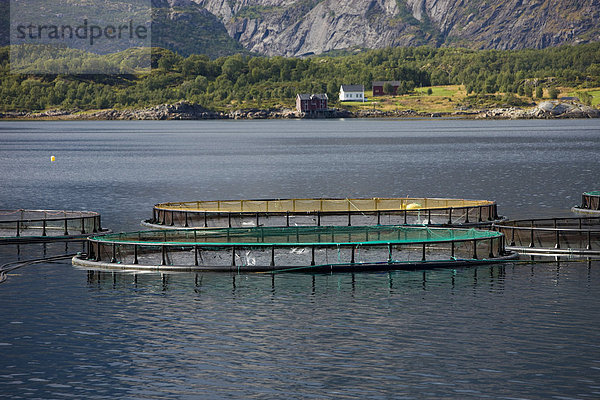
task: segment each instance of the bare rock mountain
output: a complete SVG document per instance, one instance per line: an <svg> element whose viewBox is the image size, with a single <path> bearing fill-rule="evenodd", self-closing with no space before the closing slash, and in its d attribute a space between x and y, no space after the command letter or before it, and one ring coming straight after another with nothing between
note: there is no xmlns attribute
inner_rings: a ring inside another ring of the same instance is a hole
<svg viewBox="0 0 600 400"><path fill-rule="evenodd" d="M436 46L457 45L480 49L484 48L503 49L540 48L568 43L600 41L600 0L372 0L193 0L221 20L230 36L239 42L248 50L262 54L293 56L322 53L333 50L359 48L377 48L389 46L406 46L428 44Z"/></svg>

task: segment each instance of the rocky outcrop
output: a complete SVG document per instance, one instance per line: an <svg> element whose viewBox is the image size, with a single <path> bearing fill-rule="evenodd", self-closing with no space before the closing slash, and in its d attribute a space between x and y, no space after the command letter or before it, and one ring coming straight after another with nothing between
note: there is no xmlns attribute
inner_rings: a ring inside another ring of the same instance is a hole
<svg viewBox="0 0 600 400"><path fill-rule="evenodd" d="M437 46L444 45L457 45L474 48L515 49L526 48L541 48L567 43L578 43L600 40L600 0L561 1L539 0L510 0L498 2L474 0L220 0L193 0L221 19L231 37L237 40L248 50L268 55L297 56L322 53L331 50L355 48L374 48L428 44Z"/></svg>
<svg viewBox="0 0 600 400"><path fill-rule="evenodd" d="M386 111L374 109L353 111L333 108L328 111L314 114L300 113L292 109L283 108L273 109L249 109L226 112L217 112L208 110L197 104L183 101L172 104L165 104L138 110L120 110L110 109L91 112L82 112L78 110L51 110L39 113L17 112L0 113L0 119L27 119L94 120L167 120L252 119L342 118L437 118L441 117L491 119L540 119L563 118L600 118L600 110L571 101L545 101L531 109L523 109L515 107L507 108L501 108L479 111L457 111L453 113L439 113L419 112L412 110L396 110Z"/></svg>
<svg viewBox="0 0 600 400"><path fill-rule="evenodd" d="M600 118L600 110L589 106L570 101L568 102L557 100L555 101L544 101L532 109L526 110L514 107L508 108L501 108L482 111L476 117L480 119L542 119L565 118Z"/></svg>

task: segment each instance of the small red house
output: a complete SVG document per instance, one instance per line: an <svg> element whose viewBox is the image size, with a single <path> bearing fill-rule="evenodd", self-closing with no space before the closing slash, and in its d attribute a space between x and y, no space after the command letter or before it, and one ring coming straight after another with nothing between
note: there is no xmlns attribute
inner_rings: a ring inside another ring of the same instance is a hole
<svg viewBox="0 0 600 400"><path fill-rule="evenodd" d="M298 112L303 112L308 113L312 112L327 111L328 109L328 98L327 94L297 94L296 101L296 108Z"/></svg>
<svg viewBox="0 0 600 400"><path fill-rule="evenodd" d="M401 83L400 81L373 81L372 85L373 91L373 96L382 96L388 94L384 92L384 85L386 84L390 84L392 88L392 95L396 95L397 94L397 90Z"/></svg>

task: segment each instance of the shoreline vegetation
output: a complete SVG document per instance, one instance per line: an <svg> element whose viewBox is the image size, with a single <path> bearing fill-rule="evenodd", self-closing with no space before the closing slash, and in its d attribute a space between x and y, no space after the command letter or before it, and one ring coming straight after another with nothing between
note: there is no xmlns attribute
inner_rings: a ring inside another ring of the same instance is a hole
<svg viewBox="0 0 600 400"><path fill-rule="evenodd" d="M148 49L132 49L102 56L65 49L55 54L47 50L34 53L28 48L18 50L31 52L30 73L11 73L10 66L11 47L0 47L0 119L69 120L259 119L324 117L339 118L506 118L579 118L598 117L600 100L600 42L535 50L473 50L458 48L413 47L355 51L341 54L312 56L304 58L266 57L241 54L213 59L203 55L182 56L162 48L152 48L151 70L136 69L137 62ZM116 67L124 64L125 59L128 70L112 75L88 75L76 73L56 74L33 72L54 65L73 66L104 62ZM297 93L327 93L331 112L304 115L294 112L295 98ZM342 102L337 99L341 84L363 84L367 102ZM401 81L397 95L373 96L371 83L376 80Z"/></svg>
<svg viewBox="0 0 600 400"><path fill-rule="evenodd" d="M579 118L600 118L600 110L572 101L544 101L534 107L526 109L517 107L498 108L475 110L454 111L450 112L442 111L425 112L408 109L402 110L356 109L352 111L345 109L332 109L328 112L311 114L300 113L289 108L236 110L229 112L221 112L208 110L199 105L185 101L134 110L122 110L110 109L83 111L79 110L50 110L42 112L12 112L0 113L0 120L212 120L293 119L346 118L377 118L418 119L441 118L468 119L556 119Z"/></svg>

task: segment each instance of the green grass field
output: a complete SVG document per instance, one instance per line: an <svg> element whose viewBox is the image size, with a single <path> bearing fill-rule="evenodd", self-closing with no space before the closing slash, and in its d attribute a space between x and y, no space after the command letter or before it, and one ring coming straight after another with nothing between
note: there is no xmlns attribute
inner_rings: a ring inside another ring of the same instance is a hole
<svg viewBox="0 0 600 400"><path fill-rule="evenodd" d="M427 92L429 88L431 88L432 92L431 96L435 96L452 97L457 93L458 89L454 86L450 87L444 86L437 86L435 87L429 87L417 88L415 90L415 94L412 96L428 95Z"/></svg>
<svg viewBox="0 0 600 400"><path fill-rule="evenodd" d="M596 106L600 105L600 89L596 88L590 89L580 89L568 88L566 91L566 96L568 96L579 97L579 93L584 92L585 92L592 96L592 106Z"/></svg>
<svg viewBox="0 0 600 400"><path fill-rule="evenodd" d="M600 90L592 90L587 92L593 96L592 105L595 106L596 106L600 104Z"/></svg>

